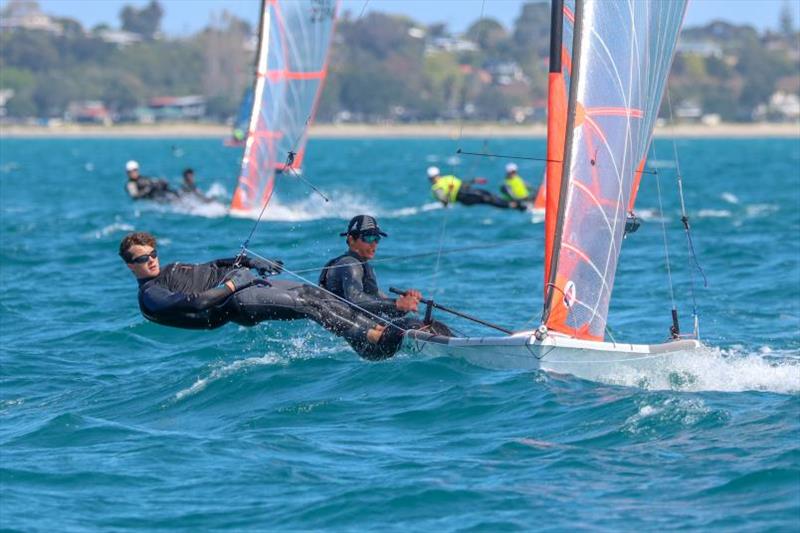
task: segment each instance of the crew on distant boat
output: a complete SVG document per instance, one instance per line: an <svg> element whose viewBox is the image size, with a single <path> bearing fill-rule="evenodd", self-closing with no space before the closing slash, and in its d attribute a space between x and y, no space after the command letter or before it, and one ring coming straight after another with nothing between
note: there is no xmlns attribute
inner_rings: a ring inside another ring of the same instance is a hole
<svg viewBox="0 0 800 533"><path fill-rule="evenodd" d="M509 201L515 201L519 203L528 203L532 201L530 188L518 173L518 168L515 163L511 162L504 167L506 172L503 184L500 188L501 193L501 197Z"/></svg>
<svg viewBox="0 0 800 533"><path fill-rule="evenodd" d="M503 199L486 190L472 187L475 180L465 182L453 175L442 176L439 167L432 166L427 168L427 174L431 183L431 192L434 197L446 206L456 202L469 206L480 204L485 204L500 208L512 208L522 210L526 209L525 205L513 200L511 201Z"/></svg>
<svg viewBox="0 0 800 533"><path fill-rule="evenodd" d="M400 341L382 337L383 330L372 317L333 297L317 287L283 280L269 280L265 277L279 274L282 270L282 261L243 257L239 259L222 259L202 264L173 263L161 269L156 248L156 239L147 232L129 233L120 243L119 253L139 283L138 300L142 316L161 325L191 329L215 329L229 322L249 327L266 320L291 320L309 318L335 334L344 337L358 353L368 358L377 352L396 352ZM261 277L254 275L250 269L256 270Z"/></svg>
<svg viewBox="0 0 800 533"><path fill-rule="evenodd" d="M389 236L380 229L376 219L369 215L358 215L351 219L345 232L339 235L345 236L348 249L345 253L329 261L323 268L319 278L319 286L367 311L388 319L400 327L378 326L384 330L384 336L400 342L404 329L436 330L437 334L450 335L449 329L443 324L436 321L427 326L417 319L405 316L410 312L417 312L422 295L419 290L411 289L397 299L390 298L380 291L376 275L369 261L374 258L380 239Z"/></svg>
<svg viewBox="0 0 800 533"><path fill-rule="evenodd" d="M194 172L192 168L186 168L182 174L183 180L180 192L181 196L185 198L195 198L203 202L212 202L213 200L205 195L202 190L197 187Z"/></svg>
<svg viewBox="0 0 800 533"><path fill-rule="evenodd" d="M143 176L140 175L138 162L131 160L126 163L126 171L128 178L126 185L126 191L132 199L136 200L145 199L161 202L168 202L176 200L179 195L177 191L171 189L167 181L162 179L156 179Z"/></svg>

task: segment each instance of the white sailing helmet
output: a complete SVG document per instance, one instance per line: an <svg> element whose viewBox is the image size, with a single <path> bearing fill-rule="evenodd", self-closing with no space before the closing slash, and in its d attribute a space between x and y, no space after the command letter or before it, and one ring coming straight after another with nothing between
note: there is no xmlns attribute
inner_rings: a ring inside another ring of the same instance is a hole
<svg viewBox="0 0 800 533"><path fill-rule="evenodd" d="M440 169L435 166L431 166L427 168L427 174L429 178L434 178L440 175Z"/></svg>
<svg viewBox="0 0 800 533"><path fill-rule="evenodd" d="M506 163L505 169L506 173L510 173L518 171L518 167L515 163L511 162L507 164Z"/></svg>
<svg viewBox="0 0 800 533"><path fill-rule="evenodd" d="M130 160L126 163L125 168L127 172L128 172L139 169L139 165L137 161L133 160Z"/></svg>

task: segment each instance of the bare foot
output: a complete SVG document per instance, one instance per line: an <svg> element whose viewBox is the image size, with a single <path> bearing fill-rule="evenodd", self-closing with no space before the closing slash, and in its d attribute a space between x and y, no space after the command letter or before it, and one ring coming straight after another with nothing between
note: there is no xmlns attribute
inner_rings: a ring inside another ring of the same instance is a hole
<svg viewBox="0 0 800 533"><path fill-rule="evenodd" d="M367 335L367 340L373 344L377 344L384 331L387 327L384 325L378 325L368 330Z"/></svg>

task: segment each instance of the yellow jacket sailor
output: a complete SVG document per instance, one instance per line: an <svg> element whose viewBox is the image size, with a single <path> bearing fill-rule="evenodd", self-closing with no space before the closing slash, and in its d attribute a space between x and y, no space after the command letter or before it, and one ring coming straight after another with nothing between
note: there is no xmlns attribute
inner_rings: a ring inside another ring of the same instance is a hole
<svg viewBox="0 0 800 533"><path fill-rule="evenodd" d="M527 184L517 172L518 168L516 164L512 162L507 164L505 168L506 172L503 184L500 189L502 197L508 200L522 202L531 200L531 193Z"/></svg>
<svg viewBox="0 0 800 533"><path fill-rule="evenodd" d="M456 202L467 205L485 204L500 208L507 208L526 209L516 201L508 201L494 195L488 191L472 187L472 181L465 182L453 175L441 175L439 167L431 166L426 171L431 184L431 192L434 198L446 206Z"/></svg>

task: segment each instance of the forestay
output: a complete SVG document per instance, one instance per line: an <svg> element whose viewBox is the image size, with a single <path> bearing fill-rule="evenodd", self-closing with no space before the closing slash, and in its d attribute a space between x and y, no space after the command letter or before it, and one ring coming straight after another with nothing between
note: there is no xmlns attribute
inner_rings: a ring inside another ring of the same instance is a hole
<svg viewBox="0 0 800 533"><path fill-rule="evenodd" d="M662 97L686 5L686 0L662 0L651 2L639 0L575 0L574 35L562 175L560 180L550 180L551 162L548 167L548 197L546 229L546 265L544 322L549 328L581 339L603 340L608 311L627 213L634 193L637 170L640 174L646 158L654 123Z"/></svg>
<svg viewBox="0 0 800 533"><path fill-rule="evenodd" d="M314 114L327 71L327 60L338 2L334 0L264 0L262 6L253 103L238 184L230 209L237 211L249 211L262 208L271 196L276 171L284 170L287 164L293 168L299 168L304 157L307 128Z"/></svg>

